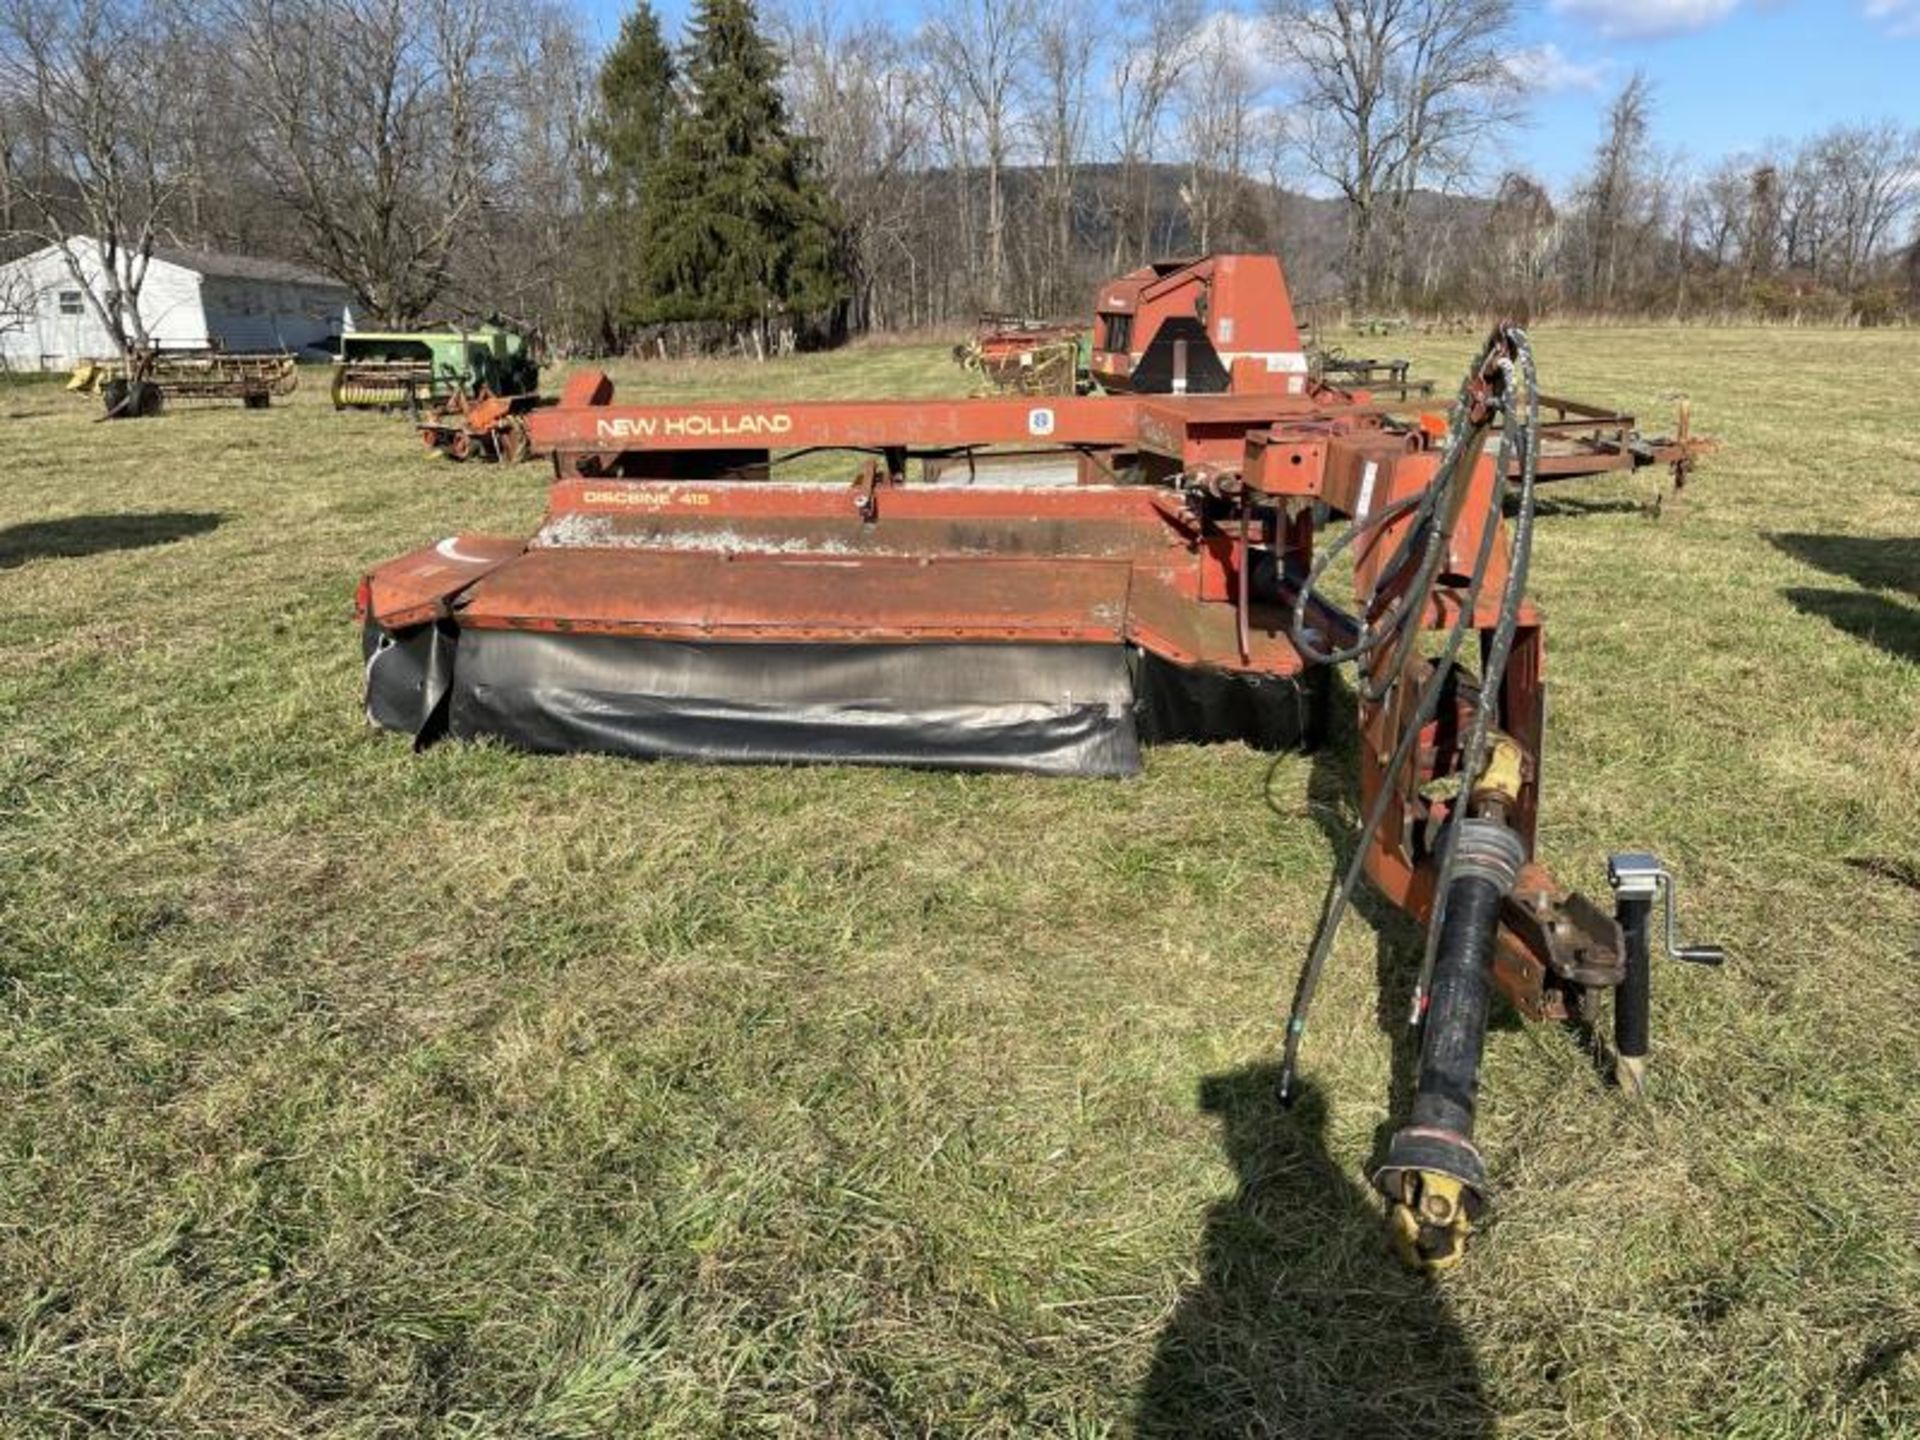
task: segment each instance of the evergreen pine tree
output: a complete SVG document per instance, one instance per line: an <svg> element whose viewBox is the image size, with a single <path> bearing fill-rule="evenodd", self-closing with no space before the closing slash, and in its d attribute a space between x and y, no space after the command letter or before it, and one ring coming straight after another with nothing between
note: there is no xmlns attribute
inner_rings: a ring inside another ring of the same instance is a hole
<svg viewBox="0 0 1920 1440"><path fill-rule="evenodd" d="M611 206L637 214L644 203L647 183L665 148L674 114L674 58L663 37L658 17L649 5L642 2L622 23L618 39L605 55L598 78L601 106L591 125L591 138L601 157L599 184L601 198Z"/></svg>
<svg viewBox="0 0 1920 1440"><path fill-rule="evenodd" d="M617 342L619 333L640 319L644 300L643 226L653 182L666 147L676 110L674 59L654 10L644 0L623 21L617 40L604 57L598 77L601 104L588 133L598 160L590 184L593 249L608 312L602 323L608 341Z"/></svg>
<svg viewBox="0 0 1920 1440"><path fill-rule="evenodd" d="M645 315L649 320L715 322L752 341L762 356L800 322L833 311L848 295L837 219L830 199L814 174L804 144L790 135L778 82L778 59L757 28L751 0L699 0L682 61L689 102L676 117L643 214Z"/></svg>

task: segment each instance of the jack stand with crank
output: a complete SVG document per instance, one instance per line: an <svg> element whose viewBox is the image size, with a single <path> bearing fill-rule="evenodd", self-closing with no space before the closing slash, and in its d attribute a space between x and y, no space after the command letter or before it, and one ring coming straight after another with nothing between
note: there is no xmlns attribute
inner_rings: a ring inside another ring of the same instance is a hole
<svg viewBox="0 0 1920 1440"><path fill-rule="evenodd" d="M1608 878L1615 895L1616 915L1624 943L1625 974L1615 997L1614 1018L1616 1077L1621 1088L1637 1096L1643 1094L1649 1046L1651 971L1650 927L1655 895L1664 895L1664 949L1669 958L1691 964L1719 966L1725 962L1724 949L1717 945L1681 945L1677 943L1677 881L1654 855L1628 851L1608 858Z"/></svg>

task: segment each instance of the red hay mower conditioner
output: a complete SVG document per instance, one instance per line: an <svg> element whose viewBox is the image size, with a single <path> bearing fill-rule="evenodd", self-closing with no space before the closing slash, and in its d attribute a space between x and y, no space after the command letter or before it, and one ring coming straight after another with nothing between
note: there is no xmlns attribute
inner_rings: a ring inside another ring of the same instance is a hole
<svg viewBox="0 0 1920 1440"><path fill-rule="evenodd" d="M616 405L604 376L576 375L561 404L526 416L532 441L557 467L546 519L533 539L461 533L374 569L359 588L370 719L418 738L495 736L531 750L733 762L881 764L1117 777L1139 770L1145 743L1234 740L1265 748L1313 744L1322 732L1336 663L1356 664L1362 828L1351 866L1334 884L1285 1037L1290 1077L1315 984L1345 907L1363 877L1429 928L1414 1014L1424 1030L1415 1102L1377 1174L1403 1254L1428 1268L1454 1264L1486 1200L1486 1170L1472 1142L1477 1078L1492 987L1529 1018L1592 1018L1600 992L1613 990L1621 1074L1636 1080L1646 1048L1649 907L1666 875L1649 856L1616 856L1614 915L1566 888L1534 858L1546 711L1544 628L1525 594L1542 434L1526 336L1503 326L1475 362L1450 416L1409 416L1286 367L1258 369L1287 383L1219 392L874 402ZM789 459L825 450L860 456L854 474L827 484L772 478ZM1322 594L1328 563L1351 556L1357 604L1349 612Z"/></svg>

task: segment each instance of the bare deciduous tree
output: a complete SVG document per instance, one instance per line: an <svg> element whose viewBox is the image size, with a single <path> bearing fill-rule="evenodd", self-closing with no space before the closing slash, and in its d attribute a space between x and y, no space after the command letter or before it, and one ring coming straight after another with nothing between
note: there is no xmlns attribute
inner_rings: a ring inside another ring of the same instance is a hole
<svg viewBox="0 0 1920 1440"><path fill-rule="evenodd" d="M1451 192L1479 178L1477 152L1481 141L1492 131L1518 120L1520 84L1504 45L1514 16L1511 0L1423 0L1407 7L1405 38L1395 64L1400 73L1395 100L1399 144L1391 175L1386 256L1382 267L1388 286L1397 288L1408 242L1414 197L1423 186Z"/></svg>
<svg viewBox="0 0 1920 1440"><path fill-rule="evenodd" d="M1041 308L1058 310L1070 303L1069 288L1074 277L1074 220L1080 159L1086 153L1089 125L1089 85L1100 44L1099 20L1090 0L1058 0L1035 23L1032 71L1032 126L1041 163L1043 224L1046 246Z"/></svg>
<svg viewBox="0 0 1920 1440"><path fill-rule="evenodd" d="M154 248L184 176L167 69L155 59L166 51L169 27L181 21L182 12L133 0L5 0L0 5L0 100L20 131L7 185L14 226L30 241L58 248L73 283L124 359L150 341L139 303Z"/></svg>
<svg viewBox="0 0 1920 1440"><path fill-rule="evenodd" d="M1604 309L1613 302L1622 252L1637 210L1645 198L1644 173L1648 157L1648 137L1653 96L1651 83L1643 72L1635 72L1609 106L1606 128L1583 192L1587 242L1586 299Z"/></svg>
<svg viewBox="0 0 1920 1440"><path fill-rule="evenodd" d="M879 288L879 277L907 240L908 222L915 196L908 171L924 156L926 121L907 49L895 33L872 21L842 27L827 0L811 0L779 16L777 31L787 62L784 79L796 130L808 138L819 170L843 218L855 274L850 323L857 331L890 323Z"/></svg>
<svg viewBox="0 0 1920 1440"><path fill-rule="evenodd" d="M1492 243L1483 251L1493 271L1494 287L1490 295L1499 309L1529 321L1545 304L1559 243L1559 220L1548 192L1535 178L1515 172L1503 177L1486 228Z"/></svg>
<svg viewBox="0 0 1920 1440"><path fill-rule="evenodd" d="M1841 126L1816 138L1808 148L1828 216L1836 283L1850 291L1920 195L1920 134L1887 121L1875 125Z"/></svg>
<svg viewBox="0 0 1920 1440"><path fill-rule="evenodd" d="M508 88L490 43L495 24L489 9L452 0L226 0L230 53L239 68L253 115L249 138L258 162L298 221L302 248L313 262L352 287L372 316L390 323L416 322L437 302L447 284L456 247L472 235L489 179L488 154L503 132L495 109Z"/></svg>
<svg viewBox="0 0 1920 1440"><path fill-rule="evenodd" d="M1113 79L1113 144L1119 163L1119 182L1113 210L1112 267L1119 270L1128 260L1143 261L1151 257L1153 204L1152 169L1169 106L1194 57L1192 38L1199 26L1201 14L1199 0L1124 0L1119 11L1124 29Z"/></svg>
<svg viewBox="0 0 1920 1440"><path fill-rule="evenodd" d="M1188 169L1181 191L1194 243L1198 251L1209 251L1228 240L1231 219L1241 207L1255 137L1258 84L1249 58L1249 34L1237 15L1221 14L1197 38L1179 129Z"/></svg>
<svg viewBox="0 0 1920 1440"><path fill-rule="evenodd" d="M1740 156L1722 158L1700 178L1696 211L1699 225L1698 243L1716 269L1728 266L1739 256L1749 187L1749 162Z"/></svg>
<svg viewBox="0 0 1920 1440"><path fill-rule="evenodd" d="M503 11L490 43L505 91L494 121L500 130L491 148L491 181L484 187L469 243L455 243L450 258L449 296L467 313L497 312L545 333L565 349L581 342L580 323L597 309L582 296L595 278L582 270L597 257L582 256L580 249L594 65L574 14L559 4L544 3Z"/></svg>
<svg viewBox="0 0 1920 1440"><path fill-rule="evenodd" d="M1750 280L1771 275L1777 263L1781 224L1781 193L1780 166L1769 161L1755 166L1749 178L1743 240L1746 279Z"/></svg>
<svg viewBox="0 0 1920 1440"><path fill-rule="evenodd" d="M1312 174L1338 188L1348 211L1347 277L1350 302L1361 309L1398 280L1392 269L1402 251L1413 194L1437 172L1461 174L1477 139L1510 114L1515 81L1501 49L1512 23L1512 0L1271 0L1280 58L1295 78L1295 96L1303 121L1294 132L1300 156Z"/></svg>
<svg viewBox="0 0 1920 1440"><path fill-rule="evenodd" d="M988 305L997 308L1003 304L1007 275L1007 208L1005 174L1015 133L1018 65L1030 38L1029 8L1019 0L951 0L932 14L923 33L929 58L970 101L972 124L980 138L987 197L984 288Z"/></svg>

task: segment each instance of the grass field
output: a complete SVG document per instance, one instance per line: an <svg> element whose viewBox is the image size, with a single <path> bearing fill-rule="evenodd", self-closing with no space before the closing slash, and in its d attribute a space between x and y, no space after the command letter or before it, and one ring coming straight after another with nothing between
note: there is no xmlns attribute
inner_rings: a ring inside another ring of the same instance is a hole
<svg viewBox="0 0 1920 1440"><path fill-rule="evenodd" d="M1270 1062L1353 790L1350 745L1277 759L1235 747L1161 749L1133 782L654 766L446 745L421 755L362 724L351 592L365 566L458 529L531 532L543 504L541 471L433 464L397 420L331 413L316 383L269 413L210 408L110 426L52 386L0 388L0 1365L0 1434L236 1435L1896 1436L1920 1434L1920 437L1911 405L1920 334L1544 330L1536 336L1546 387L1660 411L1684 387L1723 453L1653 519L1649 477L1554 491L1535 551L1554 692L1542 849L1563 875L1600 894L1608 849L1654 848L1679 870L1688 934L1729 947L1726 970L1659 969L1651 1104L1608 1090L1571 1035L1503 1022L1489 1044L1481 1124L1500 1208L1462 1272L1429 1286L1392 1263L1360 1175L1380 1129L1411 965L1406 927L1376 913L1345 932L1308 1043L1308 1098L1277 1112ZM960 379L930 345L746 366L627 367L627 395L940 393ZM1471 345L1456 337L1410 347L1450 383Z"/></svg>

